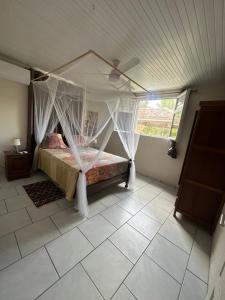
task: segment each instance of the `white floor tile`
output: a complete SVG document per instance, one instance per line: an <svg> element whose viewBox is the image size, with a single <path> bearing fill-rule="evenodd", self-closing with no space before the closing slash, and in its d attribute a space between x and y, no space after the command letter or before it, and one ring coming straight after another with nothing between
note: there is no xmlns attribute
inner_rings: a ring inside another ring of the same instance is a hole
<svg viewBox="0 0 225 300"><path fill-rule="evenodd" d="M188 265L188 269L198 277L204 281L204 282L208 283L209 271L210 256L211 242L211 236L206 232L202 230L198 230L197 233L196 238L194 242L193 248L191 252L190 259Z"/></svg>
<svg viewBox="0 0 225 300"><path fill-rule="evenodd" d="M207 293L207 285L198 278L188 271L187 271L185 275L184 281L182 286L179 298L179 300L204 300Z"/></svg>
<svg viewBox="0 0 225 300"><path fill-rule="evenodd" d="M61 276L74 266L81 260L89 253L93 250L93 247L77 228L76 228L71 231L66 233L55 240L49 243L46 247L57 270L60 275Z"/></svg>
<svg viewBox="0 0 225 300"><path fill-rule="evenodd" d="M4 178L1 178L0 176L0 188L8 188L10 187L17 188L17 186L19 186L23 185L24 181L24 179L19 179L11 181L8 181L5 177L5 176L4 174Z"/></svg>
<svg viewBox="0 0 225 300"><path fill-rule="evenodd" d="M192 246L193 242L193 234L192 234L184 229L181 224L176 223L172 222L169 220L167 220L163 226L161 228L159 232L160 234L188 253L192 252L191 251Z"/></svg>
<svg viewBox="0 0 225 300"><path fill-rule="evenodd" d="M154 191L159 194L160 193L164 190L165 190L166 186L164 183L154 180L150 182L145 188L146 188L150 190Z"/></svg>
<svg viewBox="0 0 225 300"><path fill-rule="evenodd" d="M57 203L60 207L60 208L64 209L69 208L73 208L74 206L74 202L73 200L71 201L66 200L68 199L63 198L61 199L60 199L56 201Z"/></svg>
<svg viewBox="0 0 225 300"><path fill-rule="evenodd" d="M170 213L162 209L156 205L151 202L149 204L145 206L142 210L142 212L154 220L158 221L159 223L163 224L168 217Z"/></svg>
<svg viewBox="0 0 225 300"><path fill-rule="evenodd" d="M62 278L57 282L48 290L44 294L37 299L41 300L79 300L102 300L102 298L98 291L80 264L79 264L70 271Z"/></svg>
<svg viewBox="0 0 225 300"><path fill-rule="evenodd" d="M189 220L177 212L177 218L173 218L173 210L176 197L176 189L138 174L134 190L125 189L123 184L101 192L93 196L93 200L97 200L89 205L90 214L88 219L82 218L73 208L74 203L66 201L64 198L38 208L34 206L22 186L49 178L40 172L29 178L8 182L5 177L4 172L0 167L0 288L0 299L13 300L43 299L58 299L101 300L105 299L120 300L162 300L177 300L180 286L184 273L186 274L179 300L203 300L208 286L203 282L208 280L208 276L210 245L210 238L200 230L196 233L196 226ZM191 248L192 247L188 267L191 271L184 271ZM59 279L52 262L54 263L59 274L64 276ZM37 223L32 224L29 216L26 211L27 207L32 220ZM20 251L26 256L21 260ZM137 265L131 270L136 261ZM21 249L18 248L17 239L19 244Z"/></svg>
<svg viewBox="0 0 225 300"><path fill-rule="evenodd" d="M145 205L157 196L159 194L156 191L152 190L149 189L144 187L145 188L142 188L134 192L131 197L138 200L144 204Z"/></svg>
<svg viewBox="0 0 225 300"><path fill-rule="evenodd" d="M19 250L17 244L14 234L11 233L11 234L5 236L1 238L0 239L0 270L4 268L21 258Z"/></svg>
<svg viewBox="0 0 225 300"><path fill-rule="evenodd" d="M148 256L165 270L174 278L179 282L182 283L185 272L187 266L189 255L164 238L157 234L149 246L146 251L146 253Z"/></svg>
<svg viewBox="0 0 225 300"><path fill-rule="evenodd" d="M176 186L168 185L165 190L166 191L170 194L176 196L178 191L178 187Z"/></svg>
<svg viewBox="0 0 225 300"><path fill-rule="evenodd" d="M30 215L33 222L35 222L42 219L52 215L61 210L61 209L57 204L56 202L51 202L49 203L44 205L40 207L36 207L35 205L29 206L28 205L27 210L29 214Z"/></svg>
<svg viewBox="0 0 225 300"><path fill-rule="evenodd" d="M72 229L86 220L87 219L83 217L73 208L69 208L62 211L60 211L55 214L51 216L51 218L56 225L58 229L59 229L61 233L64 233Z"/></svg>
<svg viewBox="0 0 225 300"><path fill-rule="evenodd" d="M136 181L133 186L132 188L132 192L138 191L139 190L145 187L147 183L145 181L145 183L140 181L140 182L141 183L137 182L137 178Z"/></svg>
<svg viewBox="0 0 225 300"><path fill-rule="evenodd" d="M128 221L128 224L135 228L137 230L145 236L150 240L152 240L159 229L161 225L160 223L150 218L141 212L140 212L137 214Z"/></svg>
<svg viewBox="0 0 225 300"><path fill-rule="evenodd" d="M140 187L142 187L151 182L153 180L148 177L143 175L142 175L138 173L137 172L136 177L135 184Z"/></svg>
<svg viewBox="0 0 225 300"><path fill-rule="evenodd" d="M18 185L14 188L16 188L18 195L28 196L29 197L27 193L23 187L23 185Z"/></svg>
<svg viewBox="0 0 225 300"><path fill-rule="evenodd" d="M164 189L160 195L167 199L168 200L173 203L175 203L177 195L177 188L173 187L169 187L165 189L165 191Z"/></svg>
<svg viewBox="0 0 225 300"><path fill-rule="evenodd" d="M17 191L16 191L15 187L11 186L7 187L0 188L0 200L6 199L10 197L12 197L18 195Z"/></svg>
<svg viewBox="0 0 225 300"><path fill-rule="evenodd" d="M39 182L45 180L50 180L49 178L44 175L41 175L36 174L32 175L32 176L28 178L24 178L24 182L23 185L27 185L32 184L36 182Z"/></svg>
<svg viewBox="0 0 225 300"><path fill-rule="evenodd" d="M89 211L88 218L90 218L96 215L106 209L106 206L105 206L98 201L97 201L93 203L91 203L88 207Z"/></svg>
<svg viewBox="0 0 225 300"><path fill-rule="evenodd" d="M9 212L12 212L25 207L30 205L34 205L31 199L26 195L20 195L16 196L10 197L5 200L6 205Z"/></svg>
<svg viewBox="0 0 225 300"><path fill-rule="evenodd" d="M158 300L176 300L178 297L180 286L176 281L158 266L149 258L145 255L143 255L126 279L125 284L136 298L140 300L147 300L151 299Z"/></svg>
<svg viewBox="0 0 225 300"><path fill-rule="evenodd" d="M82 232L92 244L96 247L112 234L116 229L115 227L100 215L98 215L94 217L85 222L78 226L79 228Z"/></svg>
<svg viewBox="0 0 225 300"><path fill-rule="evenodd" d="M82 264L98 288L105 299L110 299L119 287L122 282L132 267L132 263L114 246L109 241L105 241L104 243L97 248L87 257L82 261Z"/></svg>
<svg viewBox="0 0 225 300"><path fill-rule="evenodd" d="M197 226L196 228L196 226L195 223L191 222L192 221L185 216L180 213L176 212L176 217L173 216L173 212L172 212L167 220L173 222L185 229L187 231L194 235L195 235Z"/></svg>
<svg viewBox="0 0 225 300"><path fill-rule="evenodd" d="M22 256L24 256L28 254L41 247L48 242L58 237L60 234L59 232L53 223L49 218L45 219L37 222L27 226L15 232L17 239L21 252Z"/></svg>
<svg viewBox="0 0 225 300"><path fill-rule="evenodd" d="M133 263L135 263L144 251L148 245L149 244L149 240L139 233L132 227L127 224L125 224L109 238L112 243L118 248L119 248L122 253Z"/></svg>
<svg viewBox="0 0 225 300"><path fill-rule="evenodd" d="M121 285L121 286L113 297L112 300L135 300L134 296L133 296L124 284Z"/></svg>
<svg viewBox="0 0 225 300"><path fill-rule="evenodd" d="M133 216L126 211L117 205L114 205L105 210L101 213L106 219L116 227L118 228L126 222Z"/></svg>
<svg viewBox="0 0 225 300"><path fill-rule="evenodd" d="M9 300L29 300L34 299L38 296L58 279L58 277L46 251L43 248L31 254L0 272L0 299Z"/></svg>
<svg viewBox="0 0 225 300"><path fill-rule="evenodd" d="M113 195L107 195L103 197L102 197L100 201L101 203L107 207L109 207L115 204L119 201L121 200L117 197Z"/></svg>
<svg viewBox="0 0 225 300"><path fill-rule="evenodd" d="M0 200L0 216L7 213L7 207L6 209L5 201L4 200Z"/></svg>
<svg viewBox="0 0 225 300"><path fill-rule="evenodd" d="M138 200L131 197L124 199L119 202L118 201L118 205L127 211L131 214L133 215L137 213L137 212L143 208L144 204Z"/></svg>
<svg viewBox="0 0 225 300"><path fill-rule="evenodd" d="M113 188L112 191L119 199L125 199L129 197L133 194L133 191L130 190L123 187L118 186L118 187Z"/></svg>
<svg viewBox="0 0 225 300"><path fill-rule="evenodd" d="M0 216L0 236L2 236L9 233L21 228L31 223L30 219L25 209L20 209L20 210L7 214Z"/></svg>
<svg viewBox="0 0 225 300"><path fill-rule="evenodd" d="M158 207L163 210L168 211L166 212L171 213L174 209L174 204L170 201L165 198L160 194L152 200L150 204L154 206Z"/></svg>

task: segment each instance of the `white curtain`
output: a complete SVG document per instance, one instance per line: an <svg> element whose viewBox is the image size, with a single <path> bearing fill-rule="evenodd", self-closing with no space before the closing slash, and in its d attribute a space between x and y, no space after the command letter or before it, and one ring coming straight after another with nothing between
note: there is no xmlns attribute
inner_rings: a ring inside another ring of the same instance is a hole
<svg viewBox="0 0 225 300"><path fill-rule="evenodd" d="M46 133L50 118L51 114L52 114L54 102L53 100L55 97L55 92L57 88L57 84L59 84L55 81L49 81L44 83L40 82L36 82L33 84L34 98L34 130L36 145L35 151L34 153L33 168L36 169L37 165L38 149L44 138Z"/></svg>
<svg viewBox="0 0 225 300"><path fill-rule="evenodd" d="M108 101L108 108L110 112L113 119L115 125L115 129L118 133L119 137L128 156L131 164L130 173L128 184L130 189L134 189L135 177L136 179L135 160L135 156L137 149L138 144L140 135L135 132L137 123L138 103L137 98L136 100L131 92L129 82L123 88L126 92L121 94L114 113L113 110L114 105L113 101Z"/></svg>
<svg viewBox="0 0 225 300"><path fill-rule="evenodd" d="M52 106L54 107L58 120L59 120L71 151L74 156L77 166L80 170L76 191L77 204L80 214L84 216L88 216L88 211L86 187L86 174L93 166L97 162L99 157L104 149L110 137L114 127L109 110L105 101L99 101L99 97L94 97L93 93L87 95L85 89L69 84L64 81L60 81L51 77L47 80L34 85L34 86L39 99L39 92L42 94L47 89L47 93L50 97L46 96L43 98L48 98L51 102L49 111L49 115L52 110ZM86 149L101 133L102 135L101 144L98 150L93 151L92 155L87 156ZM114 113L118 101L113 101L111 108ZM110 98L106 95L105 95L106 99ZM45 109L43 106L39 109Z"/></svg>
<svg viewBox="0 0 225 300"><path fill-rule="evenodd" d="M53 133L57 126L59 122L57 114L55 110L54 105L53 106L53 107L51 115L49 119L49 122L47 127L46 134L50 134Z"/></svg>

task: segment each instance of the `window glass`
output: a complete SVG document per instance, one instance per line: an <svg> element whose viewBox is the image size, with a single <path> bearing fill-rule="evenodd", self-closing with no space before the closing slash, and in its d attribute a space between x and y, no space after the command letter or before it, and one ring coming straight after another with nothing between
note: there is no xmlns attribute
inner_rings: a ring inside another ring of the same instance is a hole
<svg viewBox="0 0 225 300"><path fill-rule="evenodd" d="M143 135L147 135L151 136L168 138L169 137L176 138L181 118L182 111L184 103L182 101L178 101L177 98L170 98L172 99L148 100L141 100L139 104L138 119L137 128L137 132Z"/></svg>

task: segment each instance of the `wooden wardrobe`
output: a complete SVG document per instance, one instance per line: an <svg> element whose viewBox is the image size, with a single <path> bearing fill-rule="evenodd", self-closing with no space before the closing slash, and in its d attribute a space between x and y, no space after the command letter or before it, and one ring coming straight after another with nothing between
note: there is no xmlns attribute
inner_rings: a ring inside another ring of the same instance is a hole
<svg viewBox="0 0 225 300"><path fill-rule="evenodd" d="M199 109L196 114L194 123L180 179L177 199L175 205L175 209L174 213L179 212L188 217L197 223L201 224L207 228L212 233L215 228L221 213L224 204L225 196L224 197L225 189L225 101L201 101Z"/></svg>

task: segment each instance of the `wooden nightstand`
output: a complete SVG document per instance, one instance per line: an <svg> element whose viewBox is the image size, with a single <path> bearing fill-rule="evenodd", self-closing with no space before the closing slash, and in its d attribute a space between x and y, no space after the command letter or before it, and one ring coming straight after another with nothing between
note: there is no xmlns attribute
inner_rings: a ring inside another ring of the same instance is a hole
<svg viewBox="0 0 225 300"><path fill-rule="evenodd" d="M6 151L4 152L5 156L5 168L6 176L8 180L12 180L22 178L28 177L30 176L31 170L32 158L30 153L22 154L11 151Z"/></svg>

